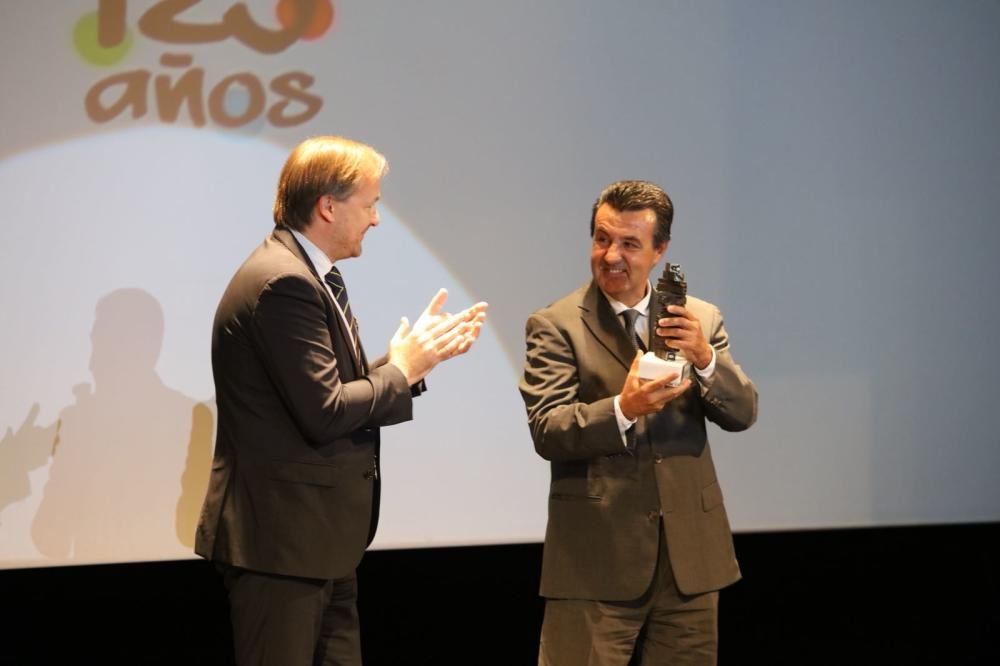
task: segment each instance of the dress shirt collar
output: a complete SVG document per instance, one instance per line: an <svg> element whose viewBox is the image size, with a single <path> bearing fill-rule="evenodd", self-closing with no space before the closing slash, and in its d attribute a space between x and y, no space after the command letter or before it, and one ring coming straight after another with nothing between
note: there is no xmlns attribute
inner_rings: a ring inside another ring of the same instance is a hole
<svg viewBox="0 0 1000 666"><path fill-rule="evenodd" d="M291 232L298 241L312 264L321 280L323 280L334 264L325 253L299 231L292 229Z"/></svg>
<svg viewBox="0 0 1000 666"><path fill-rule="evenodd" d="M602 292L605 297L613 309L616 315L620 316L622 312L628 309L634 309L638 311L641 317L648 317L649 305L651 294L651 285L647 280L647 288L644 296L636 305L631 308Z"/></svg>
<svg viewBox="0 0 1000 666"><path fill-rule="evenodd" d="M330 297L337 312L347 331L351 331L352 327L325 277L334 264L325 253L301 233L295 230L291 230L292 234L298 240L317 273L321 284ZM352 346L356 355L360 356L359 343L353 335L351 336Z"/></svg>

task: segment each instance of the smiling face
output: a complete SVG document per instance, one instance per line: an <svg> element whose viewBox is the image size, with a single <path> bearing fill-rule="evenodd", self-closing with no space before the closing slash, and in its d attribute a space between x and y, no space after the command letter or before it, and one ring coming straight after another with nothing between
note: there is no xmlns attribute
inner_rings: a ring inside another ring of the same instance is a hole
<svg viewBox="0 0 1000 666"><path fill-rule="evenodd" d="M644 296L650 272L666 251L668 241L658 247L654 245L653 234L656 223L656 215L652 209L619 211L605 203L598 208L594 220L594 232L592 238L591 265L593 277L602 291L610 297L630 307L639 302Z"/></svg>
<svg viewBox="0 0 1000 666"><path fill-rule="evenodd" d="M350 257L359 257L362 253L362 242L368 229L379 224L379 217L376 205L380 197L380 178L363 178L351 195L342 201L329 197L324 197L327 201L321 201L319 206L326 206L332 220L329 226L330 237L328 247L331 249L328 253L332 261Z"/></svg>

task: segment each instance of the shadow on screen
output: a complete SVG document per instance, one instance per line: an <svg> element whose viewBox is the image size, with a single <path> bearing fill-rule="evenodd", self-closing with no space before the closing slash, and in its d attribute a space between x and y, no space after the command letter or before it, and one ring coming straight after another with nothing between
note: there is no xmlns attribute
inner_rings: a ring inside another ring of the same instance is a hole
<svg viewBox="0 0 1000 666"><path fill-rule="evenodd" d="M30 494L28 473L51 460L48 483L31 527L31 538L43 557L62 562L84 563L185 557L191 554L196 523L206 487L212 452L213 408L206 405L164 385L156 370L164 333L164 314L157 300L141 289L117 289L98 300L91 337L90 370L94 381L73 387L75 402L61 410L55 423L43 427L35 423L40 407L34 404L16 433L9 429L0 444L0 509Z"/></svg>

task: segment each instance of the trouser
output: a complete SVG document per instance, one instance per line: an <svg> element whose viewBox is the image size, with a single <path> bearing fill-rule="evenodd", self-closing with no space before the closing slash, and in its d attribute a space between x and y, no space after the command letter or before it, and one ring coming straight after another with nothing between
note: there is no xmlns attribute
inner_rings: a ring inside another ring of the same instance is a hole
<svg viewBox="0 0 1000 666"><path fill-rule="evenodd" d="M707 666L717 664L717 637L718 591L691 596L682 594L677 588L661 532L657 565L650 587L639 599L623 602L610 602L593 600L551 599L546 600L538 662L540 666L627 666L634 653L642 666L657 666L662 664Z"/></svg>
<svg viewBox="0 0 1000 666"><path fill-rule="evenodd" d="M229 596L236 665L242 666L361 666L360 628L356 604L357 594L356 574L333 580L311 579L262 573L229 566L220 566Z"/></svg>

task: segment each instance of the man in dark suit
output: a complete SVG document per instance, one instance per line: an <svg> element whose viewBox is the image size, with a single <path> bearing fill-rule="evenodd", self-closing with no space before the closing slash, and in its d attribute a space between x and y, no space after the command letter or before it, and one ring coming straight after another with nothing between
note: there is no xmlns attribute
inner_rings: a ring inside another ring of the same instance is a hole
<svg viewBox="0 0 1000 666"><path fill-rule="evenodd" d="M219 420L211 478L197 534L196 553L219 564L229 595L237 663L244 665L361 664L355 571L377 525L379 489L379 428L412 418L412 397L424 389L423 378L440 362L469 350L486 316L483 302L455 315L440 313L447 292L441 290L411 329L404 317L385 358L368 363L337 262L360 255L364 233L379 222L376 204L387 161L371 147L338 137L319 137L302 142L292 153L281 172L274 208L275 230L237 271L221 299L214 322L212 357Z"/></svg>
<svg viewBox="0 0 1000 666"><path fill-rule="evenodd" d="M546 602L538 664L561 666L627 665L635 651L643 664L711 664L716 662L718 590L740 578L730 530L706 435L706 418L731 431L746 429L756 420L757 396L754 386L733 359L719 309L704 301L688 296L686 307L670 306L671 317L648 321L660 309L648 277L669 246L673 204L660 187L645 181L619 181L606 188L594 204L591 221L591 282L534 315L527 321L527 358L520 386L536 451L552 465L541 587ZM652 333L666 338L693 366L692 376L671 387L678 374L644 382L637 375L641 351Z"/></svg>

